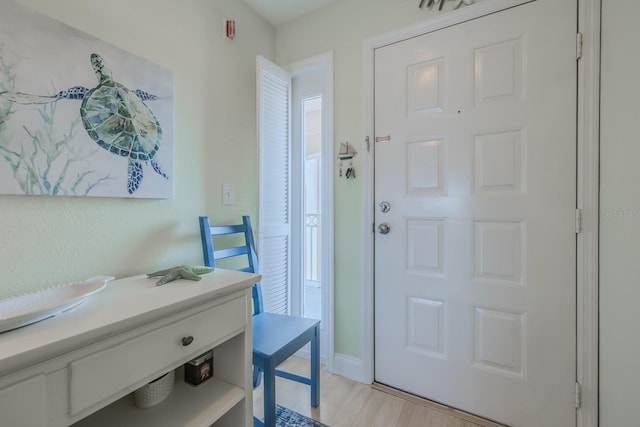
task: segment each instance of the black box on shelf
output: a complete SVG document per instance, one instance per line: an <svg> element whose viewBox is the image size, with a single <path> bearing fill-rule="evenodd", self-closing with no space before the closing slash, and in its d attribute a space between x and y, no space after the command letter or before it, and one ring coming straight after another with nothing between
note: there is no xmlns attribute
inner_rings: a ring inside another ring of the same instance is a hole
<svg viewBox="0 0 640 427"><path fill-rule="evenodd" d="M209 379L213 376L213 351L211 350L184 364L184 377L186 382L192 385L198 385Z"/></svg>

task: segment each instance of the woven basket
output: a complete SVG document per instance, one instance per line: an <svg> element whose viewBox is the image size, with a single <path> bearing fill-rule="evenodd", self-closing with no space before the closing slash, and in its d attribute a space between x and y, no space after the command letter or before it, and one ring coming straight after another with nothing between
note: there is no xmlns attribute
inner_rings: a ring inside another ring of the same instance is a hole
<svg viewBox="0 0 640 427"><path fill-rule="evenodd" d="M138 389L134 393L134 404L139 408L149 408L158 404L168 397L173 388L175 380L175 371L173 370L166 374Z"/></svg>

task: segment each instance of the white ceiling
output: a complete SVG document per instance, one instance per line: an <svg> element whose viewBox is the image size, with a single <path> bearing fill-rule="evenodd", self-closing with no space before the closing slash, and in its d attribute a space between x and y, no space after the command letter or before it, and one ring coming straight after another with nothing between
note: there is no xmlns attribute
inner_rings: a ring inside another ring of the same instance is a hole
<svg viewBox="0 0 640 427"><path fill-rule="evenodd" d="M268 22L275 26L282 24L295 19L301 16L314 11L338 0L245 0L243 1L253 9Z"/></svg>

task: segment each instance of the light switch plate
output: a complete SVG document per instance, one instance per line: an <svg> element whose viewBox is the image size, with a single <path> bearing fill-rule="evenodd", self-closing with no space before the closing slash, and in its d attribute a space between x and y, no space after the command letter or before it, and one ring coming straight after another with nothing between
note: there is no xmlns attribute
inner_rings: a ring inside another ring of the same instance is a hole
<svg viewBox="0 0 640 427"><path fill-rule="evenodd" d="M222 185L222 201L223 205L233 205L234 203L234 188L233 184L229 183L225 183L223 184Z"/></svg>

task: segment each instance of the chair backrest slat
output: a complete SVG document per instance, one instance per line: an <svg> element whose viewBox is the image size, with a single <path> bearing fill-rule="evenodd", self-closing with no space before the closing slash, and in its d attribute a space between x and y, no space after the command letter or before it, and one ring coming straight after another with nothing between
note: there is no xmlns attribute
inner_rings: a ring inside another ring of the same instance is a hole
<svg viewBox="0 0 640 427"><path fill-rule="evenodd" d="M204 264L211 267L216 267L216 261L218 260L238 257L242 256L246 257L246 266L237 268L237 270L246 272L255 273L259 271L257 255L255 249L253 233L249 216L243 216L243 223L236 225L227 225L211 226L208 216L201 216L199 219L203 252ZM244 234L244 244L217 249L215 247L213 237L236 234ZM253 307L254 315L263 312L263 301L260 283L256 283L252 289Z"/></svg>
<svg viewBox="0 0 640 427"><path fill-rule="evenodd" d="M211 227L211 232L212 236L232 234L239 233L243 233L247 230L244 224L240 225L224 225Z"/></svg>
<svg viewBox="0 0 640 427"><path fill-rule="evenodd" d="M233 247L215 250L214 251L214 258L217 260L224 259L244 255L248 255L250 251L245 245L240 247Z"/></svg>

